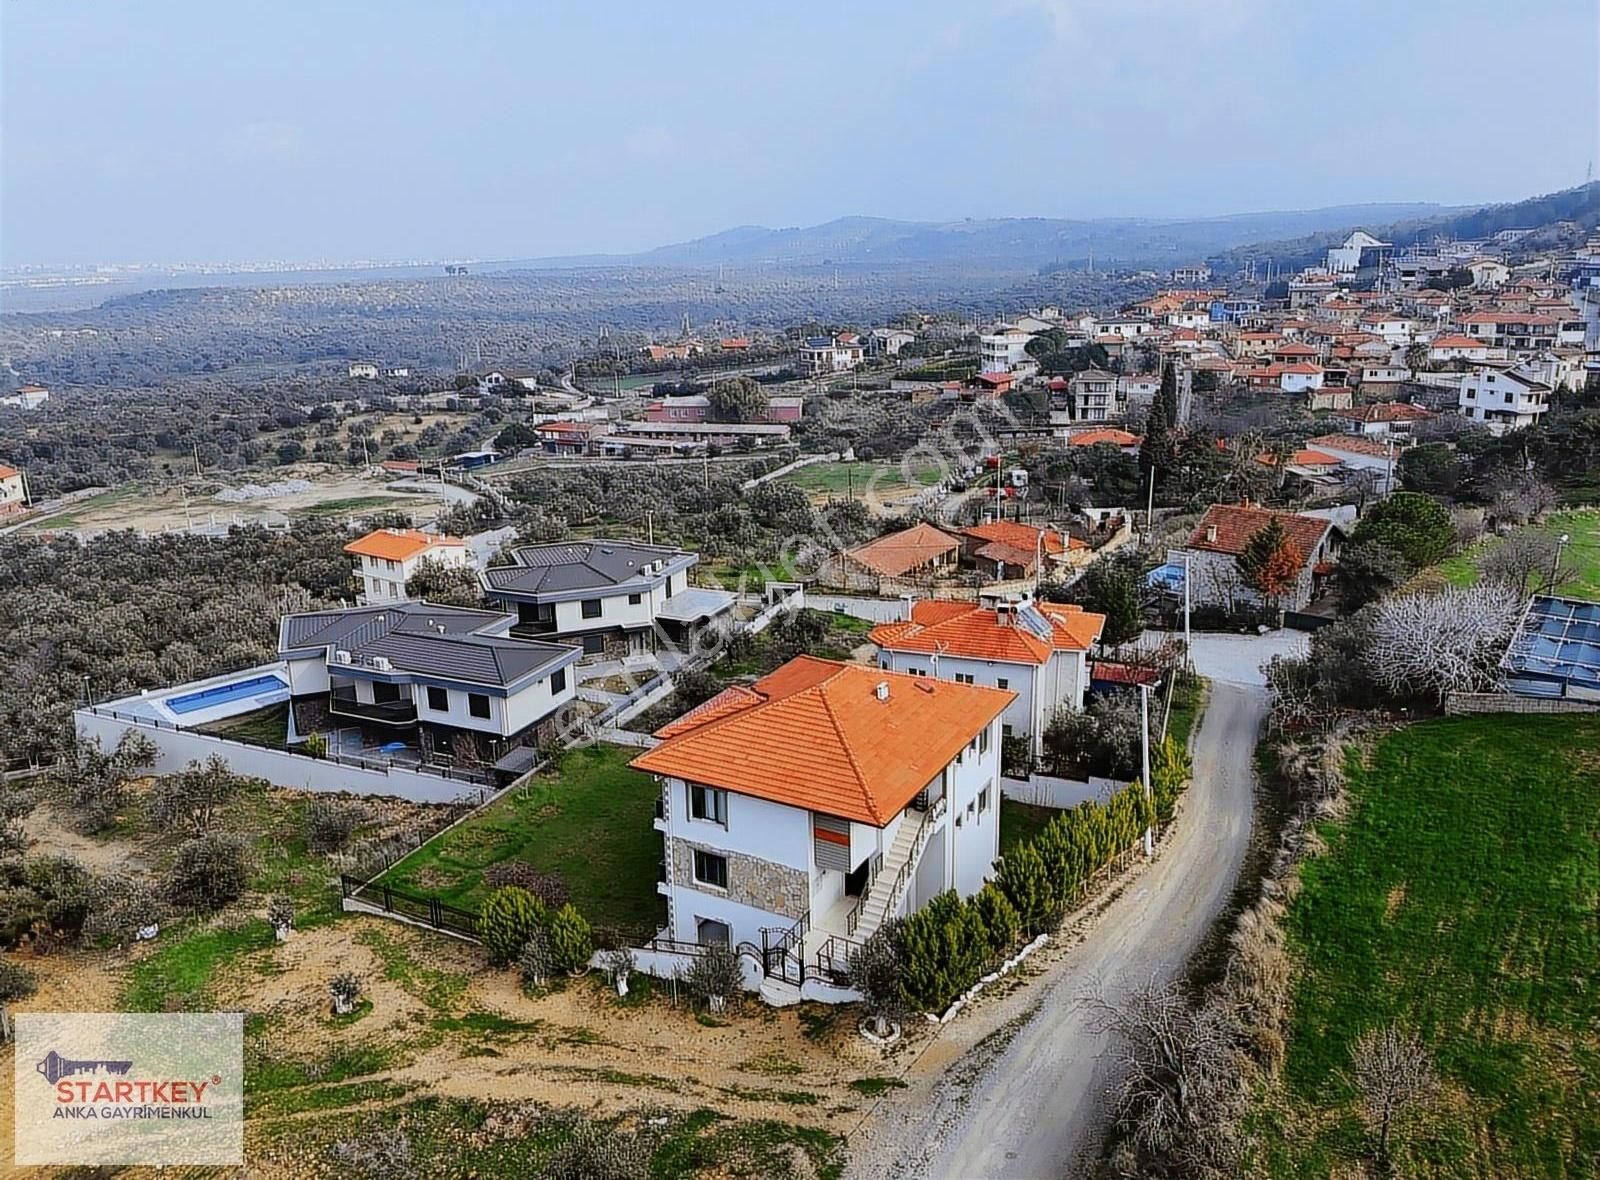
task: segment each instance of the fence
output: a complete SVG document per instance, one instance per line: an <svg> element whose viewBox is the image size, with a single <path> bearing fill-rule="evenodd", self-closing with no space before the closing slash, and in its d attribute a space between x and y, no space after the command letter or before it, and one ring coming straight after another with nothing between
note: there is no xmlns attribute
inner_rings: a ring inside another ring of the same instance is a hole
<svg viewBox="0 0 1600 1180"><path fill-rule="evenodd" d="M383 884L370 884L349 876L341 875L341 890L345 908L385 914L415 924L426 926L474 942L479 941L477 933L478 913L444 903L433 897L424 897Z"/></svg>
<svg viewBox="0 0 1600 1180"><path fill-rule="evenodd" d="M1600 703L1588 703L1566 699L1525 697L1508 694L1482 694L1452 693L1445 696L1445 715L1498 714L1558 714L1591 713L1600 711Z"/></svg>
<svg viewBox="0 0 1600 1180"><path fill-rule="evenodd" d="M1118 790L1126 784L1113 779L1090 777L1086 782L1038 774L1025 779L1002 777L1000 784L1001 797L1018 803L1061 810L1069 809L1090 801L1105 803Z"/></svg>
<svg viewBox="0 0 1600 1180"><path fill-rule="evenodd" d="M325 758L181 728L152 717L125 713L103 706L91 706L74 711L75 729L79 740L98 740L107 748L114 747L124 734L136 729L146 732L158 751L152 772L166 775L184 770L190 764L220 754L238 775L264 779L278 786L328 793L344 792L395 797L421 803L483 802L491 792L481 773L457 768L420 766L396 762L376 763L368 759L331 754Z"/></svg>

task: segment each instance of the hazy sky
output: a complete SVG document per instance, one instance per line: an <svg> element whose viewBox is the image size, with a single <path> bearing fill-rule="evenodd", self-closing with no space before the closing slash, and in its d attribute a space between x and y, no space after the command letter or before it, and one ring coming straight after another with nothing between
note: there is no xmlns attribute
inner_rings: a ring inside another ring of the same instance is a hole
<svg viewBox="0 0 1600 1180"><path fill-rule="evenodd" d="M1579 183L1598 149L1596 0L1041 0L771 3L331 0L137 0L0 0L0 261L7 263L225 259L496 258L639 249L743 224L804 225L856 213L905 218L1210 214L1382 200L1486 201L1534 195Z"/></svg>

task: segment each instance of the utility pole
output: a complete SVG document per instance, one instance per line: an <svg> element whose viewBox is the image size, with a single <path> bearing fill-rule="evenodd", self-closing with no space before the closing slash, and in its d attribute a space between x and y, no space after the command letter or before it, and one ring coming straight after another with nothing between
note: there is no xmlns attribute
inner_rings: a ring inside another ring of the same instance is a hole
<svg viewBox="0 0 1600 1180"><path fill-rule="evenodd" d="M1149 683L1140 683L1141 701L1141 716L1142 774L1144 793L1147 801L1151 800L1152 794L1150 779L1149 744ZM1153 857L1153 831L1151 826L1147 825L1144 832L1144 854L1147 859Z"/></svg>
<svg viewBox="0 0 1600 1180"><path fill-rule="evenodd" d="M653 545L653 510L646 510L647 524L647 543Z"/></svg>
<svg viewBox="0 0 1600 1180"><path fill-rule="evenodd" d="M1147 497L1146 543L1153 532L1153 505L1154 481L1156 470L1153 464L1150 473Z"/></svg>
<svg viewBox="0 0 1600 1180"><path fill-rule="evenodd" d="M1192 667L1192 646L1190 622L1191 608L1190 579L1191 567L1190 560L1191 556L1189 552L1185 550L1184 559L1184 645L1186 666Z"/></svg>
<svg viewBox="0 0 1600 1180"><path fill-rule="evenodd" d="M202 472L200 461L198 457L198 445L197 440L192 440L192 451L194 459L197 478Z"/></svg>

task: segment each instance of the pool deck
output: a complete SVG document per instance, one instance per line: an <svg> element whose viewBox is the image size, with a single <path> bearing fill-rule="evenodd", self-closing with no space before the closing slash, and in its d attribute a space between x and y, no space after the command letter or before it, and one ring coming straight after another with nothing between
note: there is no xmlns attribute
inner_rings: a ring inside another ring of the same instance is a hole
<svg viewBox="0 0 1600 1180"><path fill-rule="evenodd" d="M102 707L132 716L148 718L177 728L193 728L288 701L290 697L287 664L276 662L170 687L97 703ZM181 713L175 711L166 703L172 699L265 676L274 676L282 682L279 688L264 687L262 692L217 703L213 705Z"/></svg>

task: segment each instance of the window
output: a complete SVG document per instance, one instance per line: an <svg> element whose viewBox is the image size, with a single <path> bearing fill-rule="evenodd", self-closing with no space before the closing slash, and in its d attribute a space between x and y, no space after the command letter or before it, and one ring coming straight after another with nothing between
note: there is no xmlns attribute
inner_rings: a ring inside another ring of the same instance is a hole
<svg viewBox="0 0 1600 1180"><path fill-rule="evenodd" d="M980 815L989 810L989 788L985 787L979 792L978 799L978 811Z"/></svg>
<svg viewBox="0 0 1600 1180"><path fill-rule="evenodd" d="M558 694L565 691L567 683L566 676L566 670L563 668L553 672L550 678L550 685L552 694Z"/></svg>
<svg viewBox="0 0 1600 1180"><path fill-rule="evenodd" d="M592 599L581 601L581 617L587 619L599 618L602 614L603 604L601 599Z"/></svg>
<svg viewBox="0 0 1600 1180"><path fill-rule="evenodd" d="M975 683L975 679L974 674L966 673L955 673L954 678L955 682L965 684L971 685Z"/></svg>
<svg viewBox="0 0 1600 1180"><path fill-rule="evenodd" d="M989 727L986 725L980 732L978 738L978 752L982 754L987 752L990 744L990 736Z"/></svg>
<svg viewBox="0 0 1600 1180"><path fill-rule="evenodd" d="M1009 688L1009 682L1008 678L997 678L996 685L1000 689L1005 690Z"/></svg>
<svg viewBox="0 0 1600 1180"><path fill-rule="evenodd" d="M908 669L909 675L920 677L926 677L928 674L926 670L912 667Z"/></svg>
<svg viewBox="0 0 1600 1180"><path fill-rule="evenodd" d="M389 703L399 701L401 695L399 685L393 683L381 681L374 681L372 686L373 690L373 698L376 703Z"/></svg>
<svg viewBox="0 0 1600 1180"><path fill-rule="evenodd" d="M582 648L585 654L602 654L605 649L605 637L601 634L590 634L582 637Z"/></svg>
<svg viewBox="0 0 1600 1180"><path fill-rule="evenodd" d="M438 712L449 712L449 694L447 689L430 685L427 689L427 705L430 710Z"/></svg>
<svg viewBox="0 0 1600 1180"><path fill-rule="evenodd" d="M689 788L689 809L691 817L697 820L705 820L727 826L727 793L723 790L691 784Z"/></svg>
<svg viewBox="0 0 1600 1180"><path fill-rule="evenodd" d="M469 713L472 717L482 719L489 719L491 715L490 703L487 695L475 693L468 693L468 707Z"/></svg>
<svg viewBox="0 0 1600 1180"><path fill-rule="evenodd" d="M695 880L699 883L709 885L719 889L727 889L727 861L725 856L698 850L693 852L693 872Z"/></svg>
<svg viewBox="0 0 1600 1180"><path fill-rule="evenodd" d="M726 946L730 944L731 934L730 928L727 923L711 919L697 918L697 941L702 945L721 945Z"/></svg>
<svg viewBox="0 0 1600 1180"><path fill-rule="evenodd" d="M638 593L631 593L628 597L628 604L636 606L642 604L642 594Z"/></svg>
<svg viewBox="0 0 1600 1180"><path fill-rule="evenodd" d="M1010 738L1014 736L1013 727L1012 725L1003 723L1002 728L1002 734L1003 738Z"/></svg>

